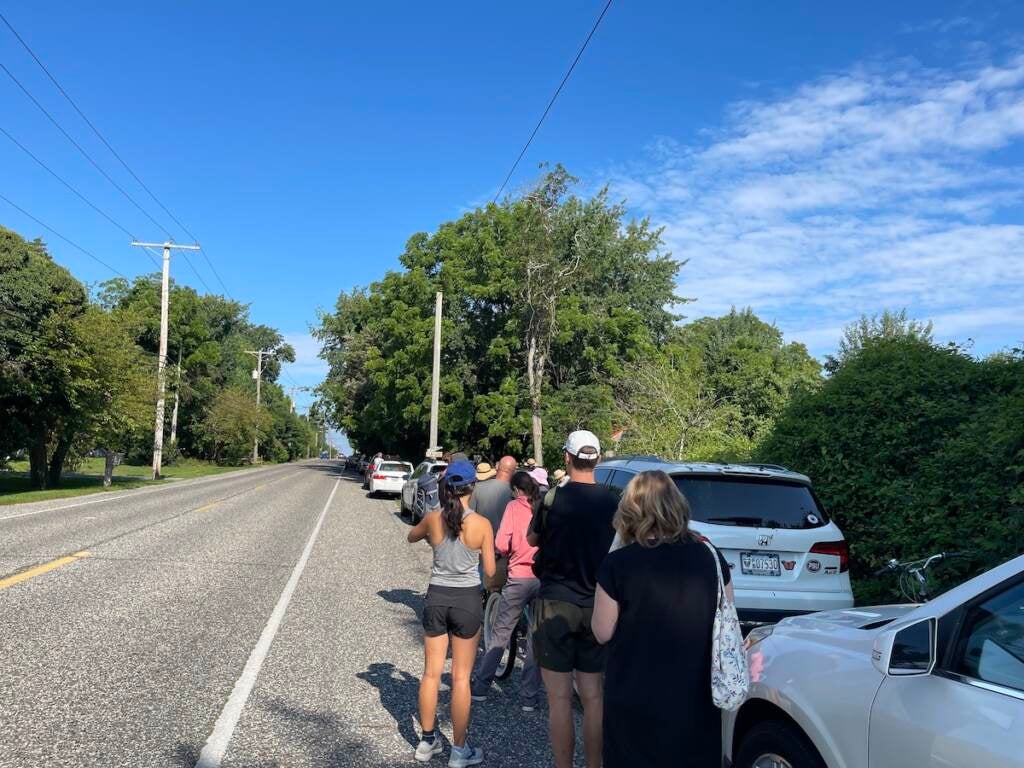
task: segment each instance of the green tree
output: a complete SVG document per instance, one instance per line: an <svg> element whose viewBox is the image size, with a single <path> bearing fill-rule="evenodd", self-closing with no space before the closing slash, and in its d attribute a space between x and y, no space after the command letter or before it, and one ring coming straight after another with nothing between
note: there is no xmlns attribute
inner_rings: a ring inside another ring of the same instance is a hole
<svg viewBox="0 0 1024 768"><path fill-rule="evenodd" d="M821 381L821 366L799 342L786 343L779 329L761 320L749 308L742 311L733 310L718 318L702 318L680 328L672 340L673 345L692 350L700 364L694 374L701 380L703 388L738 411L748 446L753 446L767 434L774 421L797 391L818 386Z"/></svg>
<svg viewBox="0 0 1024 768"><path fill-rule="evenodd" d="M230 387L217 395L204 420L205 437L213 447L212 458L218 462L233 465L240 464L251 456L253 441L258 437L264 441L269 437L273 425L271 415L263 408L258 409L252 396L247 392L236 387Z"/></svg>
<svg viewBox="0 0 1024 768"><path fill-rule="evenodd" d="M245 350L270 348L275 354L264 361L262 396L264 403L283 403L286 398L277 382L282 363L295 361L294 350L274 328L251 323L246 306L216 295L201 295L191 288L172 283L169 298L169 325L168 360L176 362L180 354L183 365L180 386L176 380L176 364L168 367L169 388L172 400L176 390L179 400L176 448L188 456L214 458L218 445L210 440L206 422L210 406L224 390L231 387L250 392L250 398L255 399L255 384L251 376L255 361ZM139 345L150 354L157 353L159 337L160 282L157 275L147 275L130 282L120 278L102 283L99 295L100 303L111 311ZM287 420L283 415L273 421L274 429L265 445L261 441L261 454L268 458L281 457L281 451L275 440ZM168 407L168 420L173 409Z"/></svg>
<svg viewBox="0 0 1024 768"><path fill-rule="evenodd" d="M858 596L863 600L888 599L888 584L871 578L872 571L890 558L918 557L944 550L968 550L972 558L962 567L945 567L938 573L947 587L969 571L988 567L1024 551L1024 362L1019 355L1005 355L978 361L956 348L938 346L919 333L861 335L858 347L849 349L822 388L797 396L760 449L760 457L809 474L819 495L851 543L851 571Z"/></svg>
<svg viewBox="0 0 1024 768"><path fill-rule="evenodd" d="M879 315L862 315L859 320L848 325L844 330L836 355L826 357L825 369L833 373L850 357L873 341L888 339L914 339L929 343L933 341L933 324L929 321L920 321L909 318L906 309L895 311L886 309Z"/></svg>
<svg viewBox="0 0 1024 768"><path fill-rule="evenodd" d="M614 408L612 383L626 363L657 347L671 328L677 263L660 251L660 233L644 221L626 221L624 207L610 203L604 191L586 201L571 194L572 178L558 167L524 198L478 209L442 226L433 234L419 233L410 238L400 260L402 268L364 289L341 294L334 312L323 317L318 332L331 371L320 392L332 418L358 448L416 455L426 447L429 416L434 291L444 291L440 442L494 456L508 451L519 456L541 438L547 460L555 460L566 430L585 424L601 433L610 431Z"/></svg>
<svg viewBox="0 0 1024 768"><path fill-rule="evenodd" d="M35 488L59 486L66 461L96 447L121 449L136 439L153 401L152 368L115 318L90 302L84 287L50 257L41 241L28 242L10 230L0 228L0 312L5 317L0 327L0 411L3 423L1 451L28 446L31 482Z"/></svg>
<svg viewBox="0 0 1024 768"><path fill-rule="evenodd" d="M41 240L28 242L12 231L0 226L0 311L4 316L0 331L0 411L3 417L5 439L15 442L7 447L28 447L32 486L38 489L59 484L63 461L72 447L65 426L76 418L81 407L84 361L77 321L86 311L88 300L85 289L68 271L54 263Z"/></svg>

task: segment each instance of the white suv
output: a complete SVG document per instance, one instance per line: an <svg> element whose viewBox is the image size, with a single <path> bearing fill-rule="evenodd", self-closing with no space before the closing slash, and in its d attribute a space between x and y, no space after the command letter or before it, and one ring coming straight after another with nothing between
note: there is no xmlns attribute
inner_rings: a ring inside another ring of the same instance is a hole
<svg viewBox="0 0 1024 768"><path fill-rule="evenodd" d="M842 534L815 497L808 477L775 465L695 463L669 462L649 455L645 457L617 457L600 463L596 470L596 480L620 493L637 472L660 469L670 475L690 503L693 530L704 536L719 549L730 566L739 616L744 623L769 623L793 615L854 606L848 568L848 546Z"/></svg>

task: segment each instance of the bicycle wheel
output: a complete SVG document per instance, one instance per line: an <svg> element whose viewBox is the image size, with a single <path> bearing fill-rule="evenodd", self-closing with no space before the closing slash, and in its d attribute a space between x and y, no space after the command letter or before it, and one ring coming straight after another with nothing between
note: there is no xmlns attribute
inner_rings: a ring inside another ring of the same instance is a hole
<svg viewBox="0 0 1024 768"><path fill-rule="evenodd" d="M513 629L509 642L505 649L496 669L495 676L496 680L504 680L508 678L514 670L517 656L517 651L519 643L519 629L518 624Z"/></svg>
<svg viewBox="0 0 1024 768"><path fill-rule="evenodd" d="M485 649L493 646L494 629L500 610L502 602L502 596L500 592L492 592L488 597L484 608L483 629ZM504 649L496 669L495 675L496 679L501 680L507 679L514 670L518 645L519 631L518 625L514 628L508 643Z"/></svg>
<svg viewBox="0 0 1024 768"><path fill-rule="evenodd" d="M485 603L483 621L483 627L484 645L485 649L491 647L492 641L494 625L500 608L502 597L501 592L493 592L488 595Z"/></svg>

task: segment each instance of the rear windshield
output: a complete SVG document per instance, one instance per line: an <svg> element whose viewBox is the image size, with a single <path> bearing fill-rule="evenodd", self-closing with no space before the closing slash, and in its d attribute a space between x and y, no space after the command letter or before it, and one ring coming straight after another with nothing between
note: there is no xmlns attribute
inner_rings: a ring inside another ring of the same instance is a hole
<svg viewBox="0 0 1024 768"><path fill-rule="evenodd" d="M380 471L400 472L404 472L408 471L408 467L401 463L391 462L383 462L379 468Z"/></svg>
<svg viewBox="0 0 1024 768"><path fill-rule="evenodd" d="M759 478L726 478L676 475L674 481L690 503L692 520L716 524L755 527L768 527L788 529L803 529L820 527L828 522L825 513L808 487L802 484L763 480Z"/></svg>

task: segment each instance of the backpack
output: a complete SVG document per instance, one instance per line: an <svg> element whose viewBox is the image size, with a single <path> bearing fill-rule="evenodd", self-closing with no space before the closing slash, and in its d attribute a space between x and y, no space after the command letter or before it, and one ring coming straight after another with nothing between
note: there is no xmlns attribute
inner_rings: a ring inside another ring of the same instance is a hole
<svg viewBox="0 0 1024 768"><path fill-rule="evenodd" d="M547 514L553 504L558 485L549 489L542 499L541 505L536 513L541 516L539 530L545 531L547 522ZM542 578L543 568L543 541L539 541L538 549L532 566L534 574L537 578Z"/></svg>

